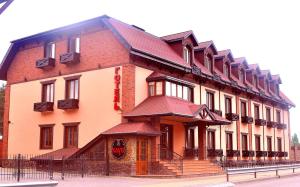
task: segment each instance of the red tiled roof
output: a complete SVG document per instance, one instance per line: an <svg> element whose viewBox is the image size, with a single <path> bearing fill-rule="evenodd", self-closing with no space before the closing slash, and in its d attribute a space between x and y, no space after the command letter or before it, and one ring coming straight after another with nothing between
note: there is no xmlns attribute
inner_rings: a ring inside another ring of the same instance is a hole
<svg viewBox="0 0 300 187"><path fill-rule="evenodd" d="M164 36L160 37L164 40L169 41L180 39L183 39L187 37L192 34L193 34L193 31L189 30L190 31L186 31L174 34Z"/></svg>
<svg viewBox="0 0 300 187"><path fill-rule="evenodd" d="M194 59L194 63L196 66L200 68L201 72L207 75L212 76L212 73L202 64L198 61L199 60Z"/></svg>
<svg viewBox="0 0 300 187"><path fill-rule="evenodd" d="M277 80L277 81L280 85L282 83L281 80L281 79L279 75L271 75L272 79L273 80Z"/></svg>
<svg viewBox="0 0 300 187"><path fill-rule="evenodd" d="M260 68L258 64L250 64L248 65L249 69L255 70L259 69L260 72Z"/></svg>
<svg viewBox="0 0 300 187"><path fill-rule="evenodd" d="M69 158L75 153L79 150L79 148L75 148L76 147L72 148L64 148L60 149L44 154L37 156L31 159L36 160L45 160L49 159L58 160L62 160L62 158L67 159Z"/></svg>
<svg viewBox="0 0 300 187"><path fill-rule="evenodd" d="M282 99L292 106L295 107L295 106L294 102L289 99L281 90L279 94Z"/></svg>
<svg viewBox="0 0 300 187"><path fill-rule="evenodd" d="M204 105L197 105L193 103L180 99L174 97L162 96L153 96L146 99L132 110L131 112L124 114L124 117L150 116L160 115L161 116L179 116L191 118L195 118L196 115L199 110L204 108L208 106ZM216 123L219 122L230 123L227 119L222 119L222 121L215 121ZM213 117L217 114L211 114ZM220 119L223 117L219 118L218 117L216 118Z"/></svg>
<svg viewBox="0 0 300 187"><path fill-rule="evenodd" d="M102 133L100 134L104 135L123 134L129 134L140 135L144 135L155 136L160 135L160 132L154 129L154 127L153 127L147 123L143 122L130 122L128 123L122 123L115 126L109 129Z"/></svg>
<svg viewBox="0 0 300 187"><path fill-rule="evenodd" d="M190 65L185 62L183 58L176 53L165 41L158 37L143 31L132 26L112 18L109 18L108 21L124 39L131 47L131 48L143 53L154 56L159 58L164 59L173 63L181 66L190 68Z"/></svg>
<svg viewBox="0 0 300 187"><path fill-rule="evenodd" d="M218 68L214 68L214 70L216 73L216 74L220 76L223 81L230 83L231 81L228 79L229 78L225 76Z"/></svg>
<svg viewBox="0 0 300 187"><path fill-rule="evenodd" d="M213 44L213 41L211 40L209 41L207 41L198 43L198 46L194 48L197 49L205 49L209 47L209 46Z"/></svg>

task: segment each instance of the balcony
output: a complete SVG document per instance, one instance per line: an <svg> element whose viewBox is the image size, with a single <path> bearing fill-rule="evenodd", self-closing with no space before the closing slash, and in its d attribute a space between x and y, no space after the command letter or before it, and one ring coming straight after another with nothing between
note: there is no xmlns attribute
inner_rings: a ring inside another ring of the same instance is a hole
<svg viewBox="0 0 300 187"><path fill-rule="evenodd" d="M267 121L267 127L272 128L276 128L277 127L277 123L272 121Z"/></svg>
<svg viewBox="0 0 300 187"><path fill-rule="evenodd" d="M277 156L277 152L275 151L268 151L267 154L268 157L276 157Z"/></svg>
<svg viewBox="0 0 300 187"><path fill-rule="evenodd" d="M221 116L222 116L222 111L220 110L212 109L211 112L213 112L218 115Z"/></svg>
<svg viewBox="0 0 300 187"><path fill-rule="evenodd" d="M185 148L184 151L184 157L187 158L193 158L198 157L199 153L198 149L192 148Z"/></svg>
<svg viewBox="0 0 300 187"><path fill-rule="evenodd" d="M245 116L241 117L241 119L242 123L251 124L253 123L253 117L248 116Z"/></svg>
<svg viewBox="0 0 300 187"><path fill-rule="evenodd" d="M234 113L226 113L226 119L230 120L231 121L238 121L239 119L239 115Z"/></svg>
<svg viewBox="0 0 300 187"><path fill-rule="evenodd" d="M256 151L256 157L266 157L267 155L267 151Z"/></svg>
<svg viewBox="0 0 300 187"><path fill-rule="evenodd" d="M223 155L223 150L221 149L207 149L207 156L210 157L222 157Z"/></svg>
<svg viewBox="0 0 300 187"><path fill-rule="evenodd" d="M250 150L243 150L242 153L242 157L254 157L255 153L254 151Z"/></svg>
<svg viewBox="0 0 300 187"><path fill-rule="evenodd" d="M278 125L277 123L277 129L286 129L288 127L286 126L288 125L284 124L279 123Z"/></svg>
<svg viewBox="0 0 300 187"><path fill-rule="evenodd" d="M79 107L79 100L77 99L67 99L63 100L59 100L58 102L58 106L56 106L60 109L66 110L69 109L78 109Z"/></svg>
<svg viewBox="0 0 300 187"><path fill-rule="evenodd" d="M52 102L40 102L38 103L34 103L34 111L37 112L44 112L53 111L53 107L54 103Z"/></svg>
<svg viewBox="0 0 300 187"><path fill-rule="evenodd" d="M278 152L277 155L279 157L287 157L288 156L288 152Z"/></svg>
<svg viewBox="0 0 300 187"><path fill-rule="evenodd" d="M60 55L60 63L63 64L75 64L80 62L80 53L70 52L68 53L67 53Z"/></svg>
<svg viewBox="0 0 300 187"><path fill-rule="evenodd" d="M229 157L236 157L240 156L240 151L238 150L227 150L226 152L226 156Z"/></svg>
<svg viewBox="0 0 300 187"><path fill-rule="evenodd" d="M46 58L40 59L36 61L36 68L44 69L48 69L54 67L55 65L55 59L53 58L47 57L49 58Z"/></svg>
<svg viewBox="0 0 300 187"><path fill-rule="evenodd" d="M265 126L266 124L266 120L260 119L256 119L255 121L255 125L260 126Z"/></svg>

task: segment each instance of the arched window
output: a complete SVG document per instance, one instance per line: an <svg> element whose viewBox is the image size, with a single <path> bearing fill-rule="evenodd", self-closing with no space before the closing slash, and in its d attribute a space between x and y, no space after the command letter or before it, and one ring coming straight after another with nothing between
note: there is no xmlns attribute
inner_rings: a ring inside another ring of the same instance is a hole
<svg viewBox="0 0 300 187"><path fill-rule="evenodd" d="M183 53L184 59L189 65L191 62L191 52L189 48L190 47L185 46L183 49Z"/></svg>
<svg viewBox="0 0 300 187"><path fill-rule="evenodd" d="M213 73L213 71L212 64L213 66L212 61L212 57L210 55L206 55L204 60L204 64L207 69L212 73Z"/></svg>
<svg viewBox="0 0 300 187"><path fill-rule="evenodd" d="M226 77L229 78L229 66L225 63L223 67L223 72Z"/></svg>

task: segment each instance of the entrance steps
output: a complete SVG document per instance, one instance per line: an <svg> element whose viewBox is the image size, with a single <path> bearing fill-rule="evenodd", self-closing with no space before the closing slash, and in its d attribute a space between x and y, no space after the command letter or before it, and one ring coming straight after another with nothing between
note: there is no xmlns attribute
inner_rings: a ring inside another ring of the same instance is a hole
<svg viewBox="0 0 300 187"><path fill-rule="evenodd" d="M160 165L161 164L171 172L176 174L178 176L188 176L197 175L201 176L206 175L213 175L224 174L224 172L221 167L214 163L209 160L183 160L183 174L182 172L178 167L178 166L172 163L170 163L167 161L160 161Z"/></svg>

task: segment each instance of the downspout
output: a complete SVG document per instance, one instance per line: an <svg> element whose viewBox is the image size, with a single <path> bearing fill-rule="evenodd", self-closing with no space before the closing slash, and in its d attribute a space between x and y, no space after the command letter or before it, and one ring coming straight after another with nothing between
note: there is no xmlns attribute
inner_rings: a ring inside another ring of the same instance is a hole
<svg viewBox="0 0 300 187"><path fill-rule="evenodd" d="M264 132L265 128L264 130L264 124L263 126L263 151L265 151L265 137ZM263 108L264 105L262 100L262 118L261 118L262 120L264 115ZM265 157L264 155L264 159L265 161Z"/></svg>
<svg viewBox="0 0 300 187"><path fill-rule="evenodd" d="M274 150L275 152L276 144L276 139L275 136L276 138L275 132L276 128L274 128ZM275 113L274 114L275 109L273 104L273 121L275 121L274 115ZM276 160L276 155L275 157L275 162Z"/></svg>
<svg viewBox="0 0 300 187"><path fill-rule="evenodd" d="M283 145L284 151L285 153L285 129L283 129L283 139L284 147ZM284 120L284 109L283 112L283 123L285 123ZM287 159L285 156L285 161Z"/></svg>
<svg viewBox="0 0 300 187"><path fill-rule="evenodd" d="M239 120L234 122L236 123L236 124L237 140L237 151L238 149L240 153L241 153L241 149L239 149L239 145L242 143L239 141L240 133L240 124ZM238 115L239 111L239 103L238 101L239 99L236 92L235 96L236 100L236 112ZM240 155L237 160L239 160L241 156L241 154Z"/></svg>
<svg viewBox="0 0 300 187"><path fill-rule="evenodd" d="M220 150L222 150L222 139L221 141L222 135L222 128L220 124ZM219 110L221 110L221 100L220 91L220 87L219 89Z"/></svg>

